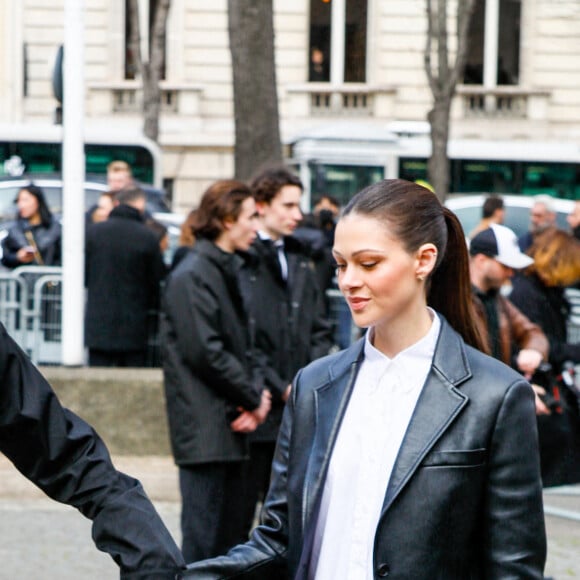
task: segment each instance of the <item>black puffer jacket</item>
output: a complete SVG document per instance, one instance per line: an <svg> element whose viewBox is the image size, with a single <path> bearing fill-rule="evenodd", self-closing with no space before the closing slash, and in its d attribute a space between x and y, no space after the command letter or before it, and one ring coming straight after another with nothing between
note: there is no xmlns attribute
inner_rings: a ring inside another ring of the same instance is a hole
<svg viewBox="0 0 580 580"><path fill-rule="evenodd" d="M167 280L163 301L161 328L165 392L172 447L176 463L180 465L242 460L247 456L247 435L231 432L230 423L237 414L237 407L253 410L259 406L262 390L253 376L247 322L238 285L237 272L241 264L240 257L222 251L212 242L202 239L197 242L193 250L187 254Z"/></svg>
<svg viewBox="0 0 580 580"><path fill-rule="evenodd" d="M42 265L53 266L57 266L61 264L61 226L59 222L53 218L50 224L46 226L42 224L31 226L27 220L19 217L10 228L7 236L2 242L3 255L2 256L2 262L6 267L13 268L23 265L18 259L16 255L21 248L31 245L24 232L30 232L41 255L42 259ZM38 262L32 262L32 264L38 264Z"/></svg>

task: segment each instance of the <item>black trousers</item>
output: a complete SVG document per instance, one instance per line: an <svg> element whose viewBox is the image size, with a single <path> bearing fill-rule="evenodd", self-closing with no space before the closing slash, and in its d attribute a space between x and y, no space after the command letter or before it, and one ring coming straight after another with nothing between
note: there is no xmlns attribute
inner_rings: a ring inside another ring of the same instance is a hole
<svg viewBox="0 0 580 580"><path fill-rule="evenodd" d="M244 533L244 466L244 461L194 465L178 469L182 501L181 527L182 531L182 551L186 562L193 562L225 554L232 547L247 540L248 535Z"/></svg>
<svg viewBox="0 0 580 580"><path fill-rule="evenodd" d="M89 349L89 366L100 367L126 367L137 368L144 367L146 362L146 350L126 351L108 351L93 349Z"/></svg>
<svg viewBox="0 0 580 580"><path fill-rule="evenodd" d="M274 441L258 441L250 443L250 461L245 464L246 474L244 478L246 482L245 509L244 519L245 525L245 532L247 536L253 527L253 524L257 503L264 500L270 484L271 467L276 445Z"/></svg>

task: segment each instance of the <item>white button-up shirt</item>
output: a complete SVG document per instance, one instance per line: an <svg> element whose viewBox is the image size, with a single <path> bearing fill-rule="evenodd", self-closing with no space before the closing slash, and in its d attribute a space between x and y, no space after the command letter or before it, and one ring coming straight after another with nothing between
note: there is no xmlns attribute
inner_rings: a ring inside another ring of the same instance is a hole
<svg viewBox="0 0 580 580"><path fill-rule="evenodd" d="M368 331L364 349L364 356L331 457L315 534L309 578L319 580L373 580L373 545L387 487L398 452L431 365L440 325L437 315L431 310L433 322L429 331L422 339L390 359L372 345L372 331Z"/></svg>

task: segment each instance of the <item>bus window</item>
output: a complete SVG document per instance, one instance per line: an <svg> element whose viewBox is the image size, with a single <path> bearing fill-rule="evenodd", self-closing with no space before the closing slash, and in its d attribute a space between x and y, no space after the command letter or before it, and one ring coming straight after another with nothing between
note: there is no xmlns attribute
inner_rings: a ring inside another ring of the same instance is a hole
<svg viewBox="0 0 580 580"><path fill-rule="evenodd" d="M427 158L400 158L399 163L399 178L414 182L417 181L427 181Z"/></svg>
<svg viewBox="0 0 580 580"><path fill-rule="evenodd" d="M62 126L0 125L0 177L4 175L15 177L22 175L62 174ZM92 130L85 133L85 174L105 177L107 165L114 160L123 160L129 164L137 181L157 187L161 187L161 151L155 143L139 134L133 135L111 131L105 133Z"/></svg>
<svg viewBox="0 0 580 580"><path fill-rule="evenodd" d="M526 162L521 164L523 169L522 192L527 195L548 194L561 198L576 199L580 199L580 165L569 163L548 163Z"/></svg>
<svg viewBox="0 0 580 580"><path fill-rule="evenodd" d="M61 171L61 146L57 143L27 142L0 142L0 175L8 174L6 164L9 160L19 158L27 173L57 173Z"/></svg>
<svg viewBox="0 0 580 580"><path fill-rule="evenodd" d="M128 163L136 180L143 183L153 183L154 179L154 167L153 156L145 147L133 145L115 145L87 144L85 147L85 161L87 174L106 174L107 165L114 160L121 160Z"/></svg>
<svg viewBox="0 0 580 580"><path fill-rule="evenodd" d="M309 163L311 179L311 202L313 205L318 197L324 194L335 196L343 207L351 198L356 193L366 187L384 178L384 168L380 166L336 165L317 163Z"/></svg>
<svg viewBox="0 0 580 580"><path fill-rule="evenodd" d="M515 164L511 161L467 160L458 159L453 161L451 167L451 177L452 175L451 192L458 193L488 192L511 193L517 191L515 176Z"/></svg>

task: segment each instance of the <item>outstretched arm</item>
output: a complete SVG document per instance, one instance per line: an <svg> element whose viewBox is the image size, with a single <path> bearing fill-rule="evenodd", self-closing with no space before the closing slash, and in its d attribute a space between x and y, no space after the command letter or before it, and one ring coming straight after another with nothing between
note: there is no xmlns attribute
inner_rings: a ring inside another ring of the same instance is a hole
<svg viewBox="0 0 580 580"><path fill-rule="evenodd" d="M75 507L93 521L93 540L99 549L110 554L121 569L121 578L157 579L174 578L176 571L184 565L181 553L138 481L115 470L104 442L88 424L62 406L48 383L0 325L0 449L14 464L19 471L53 499Z"/></svg>

